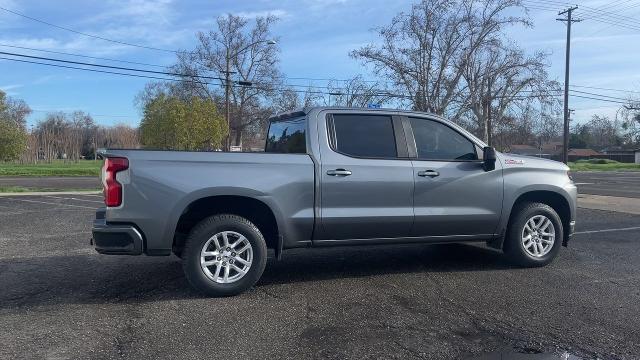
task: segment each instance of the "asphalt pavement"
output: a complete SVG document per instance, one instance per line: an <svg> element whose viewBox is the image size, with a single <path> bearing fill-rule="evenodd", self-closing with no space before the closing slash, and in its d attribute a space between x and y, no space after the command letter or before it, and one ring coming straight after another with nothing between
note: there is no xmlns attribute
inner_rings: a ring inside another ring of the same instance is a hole
<svg viewBox="0 0 640 360"><path fill-rule="evenodd" d="M640 171L616 172L601 172L596 171L592 172L576 172L572 173L573 178L578 188L578 192L582 194L587 194L611 196L636 198L640 198Z"/></svg>
<svg viewBox="0 0 640 360"><path fill-rule="evenodd" d="M640 215L579 209L577 235L551 266L533 269L513 268L498 253L478 245L411 245L376 247L356 247L287 251L280 263L271 258L261 281L248 292L232 298L206 298L191 290L183 276L180 261L174 257L130 257L97 255L89 244L93 210L102 204L99 195L1 197L0 204L0 359L31 358L63 359L204 358L371 358L476 359L508 349L520 353L569 353L581 358L640 359Z"/></svg>

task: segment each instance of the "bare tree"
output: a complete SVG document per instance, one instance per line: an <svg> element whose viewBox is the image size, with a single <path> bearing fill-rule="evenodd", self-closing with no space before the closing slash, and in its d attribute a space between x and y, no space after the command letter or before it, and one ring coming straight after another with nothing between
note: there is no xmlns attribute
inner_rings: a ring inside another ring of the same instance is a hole
<svg viewBox="0 0 640 360"><path fill-rule="evenodd" d="M376 104L381 105L387 103L395 97L388 89L379 82L375 81L366 81L360 74L350 79L340 81L336 80L329 82L328 86L329 98L329 105L333 105L351 107L366 107L370 104Z"/></svg>
<svg viewBox="0 0 640 360"><path fill-rule="evenodd" d="M412 7L408 14L401 13L393 18L391 25L376 30L382 41L381 46L369 45L351 52L351 56L373 66L375 73L392 81L396 90L408 96L410 106L415 110L432 112L443 115L451 111L451 106L458 103L457 110L466 100L466 87L462 80L470 58L483 47L499 38L503 27L514 24L529 24L524 18L505 14L508 9L519 6L519 0L424 0Z"/></svg>
<svg viewBox="0 0 640 360"><path fill-rule="evenodd" d="M483 134L485 142L492 146L492 127L490 121L501 123L503 115L516 107L531 112L531 105L539 104L541 109L547 112L540 111L540 117L546 116L548 121L548 112L557 111L560 106L558 95L561 88L557 82L548 80L546 54L538 52L532 56L528 56L519 48L496 39L493 43L488 44L471 55L468 62L463 75L468 91L468 99L465 105L474 115L477 123L475 127Z"/></svg>
<svg viewBox="0 0 640 360"><path fill-rule="evenodd" d="M623 106L620 110L622 121L621 126L624 132L624 137L625 141L629 146L638 147L640 146L640 99L630 99L628 105Z"/></svg>
<svg viewBox="0 0 640 360"><path fill-rule="evenodd" d="M229 68L231 80L230 88L230 128L236 145L241 145L243 133L260 131L265 124L264 109L274 97L280 87L282 76L278 68L278 47L273 44L275 40L271 33L271 29L277 18L273 16L257 17L252 24L245 18L229 14L216 19L216 29L205 33L198 33L198 45L194 51L179 53L178 62L172 69L184 75L186 80L180 84L180 92L196 95L216 101L220 108L224 109L223 97L225 86L224 78ZM241 86L240 82L245 84L252 83L248 86Z"/></svg>

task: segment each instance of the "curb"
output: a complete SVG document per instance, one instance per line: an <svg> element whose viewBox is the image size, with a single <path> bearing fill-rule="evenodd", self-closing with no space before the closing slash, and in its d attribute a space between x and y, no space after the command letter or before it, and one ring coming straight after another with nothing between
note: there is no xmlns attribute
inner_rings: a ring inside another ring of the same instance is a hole
<svg viewBox="0 0 640 360"><path fill-rule="evenodd" d="M619 212L640 215L640 201L636 198L631 198L611 196L584 194L578 194L577 201L580 208L609 211Z"/></svg>

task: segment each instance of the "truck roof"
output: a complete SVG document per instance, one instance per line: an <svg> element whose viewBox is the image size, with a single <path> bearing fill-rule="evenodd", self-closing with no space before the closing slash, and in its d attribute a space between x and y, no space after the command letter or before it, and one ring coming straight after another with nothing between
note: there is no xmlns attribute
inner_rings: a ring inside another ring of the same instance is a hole
<svg viewBox="0 0 640 360"><path fill-rule="evenodd" d="M437 115L432 113L408 110L403 109L389 108L368 108L354 107L332 106L311 106L309 107L305 107L291 111L279 113L273 116L268 119L270 121L278 121L294 117L303 116L309 113L314 110L353 110L371 112L389 112L389 111L405 113L410 114L415 114L435 116L441 117Z"/></svg>

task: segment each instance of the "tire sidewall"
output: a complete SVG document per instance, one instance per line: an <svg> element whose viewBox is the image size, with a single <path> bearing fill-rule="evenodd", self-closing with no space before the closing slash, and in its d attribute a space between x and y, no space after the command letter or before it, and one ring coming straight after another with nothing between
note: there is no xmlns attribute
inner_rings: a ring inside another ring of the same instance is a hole
<svg viewBox="0 0 640 360"><path fill-rule="evenodd" d="M262 274L266 265L267 252L264 238L257 228L246 219L233 215L218 215L205 220L196 226L188 238L183 254L183 266L188 280L194 287L208 295L217 296L231 296L242 292L248 289L258 281ZM249 272L240 279L232 283L226 284L217 283L206 276L200 265L200 254L205 243L214 235L223 231L234 231L246 237L252 247L253 253L253 260Z"/></svg>
<svg viewBox="0 0 640 360"><path fill-rule="evenodd" d="M510 227L509 234L508 253L515 258L514 260L521 265L530 266L542 266L551 262L557 255L562 244L564 235L562 223L559 216L552 208L545 204L533 203L526 206L522 207ZM535 257L531 255L526 251L522 242L522 232L527 221L537 215L542 215L548 218L553 224L555 231L555 240L552 248L548 253L541 257Z"/></svg>

